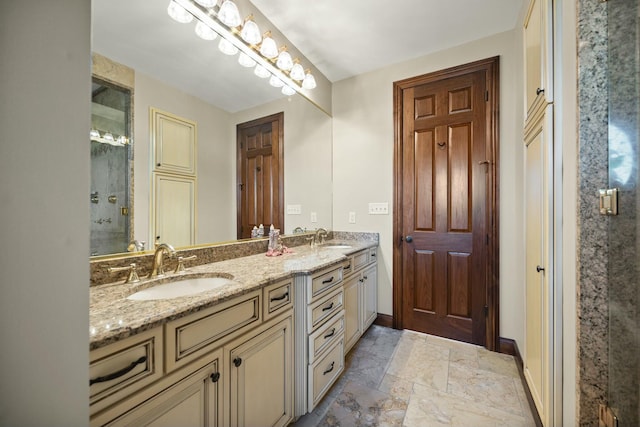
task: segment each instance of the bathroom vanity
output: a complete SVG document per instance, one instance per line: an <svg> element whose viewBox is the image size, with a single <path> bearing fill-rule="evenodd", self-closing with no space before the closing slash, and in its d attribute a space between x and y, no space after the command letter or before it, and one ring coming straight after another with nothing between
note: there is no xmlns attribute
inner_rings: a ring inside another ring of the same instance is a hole
<svg viewBox="0 0 640 427"><path fill-rule="evenodd" d="M113 283L91 286L90 402L91 425L141 425L158 424L224 426L285 426L314 408L343 371L345 354L376 317L376 241L354 240L342 245L296 246L291 253L276 257L266 257L264 253L191 267L185 273L170 273L164 278L132 284ZM166 299L133 300L130 295L165 282L208 277L227 277L229 281L212 290Z"/></svg>

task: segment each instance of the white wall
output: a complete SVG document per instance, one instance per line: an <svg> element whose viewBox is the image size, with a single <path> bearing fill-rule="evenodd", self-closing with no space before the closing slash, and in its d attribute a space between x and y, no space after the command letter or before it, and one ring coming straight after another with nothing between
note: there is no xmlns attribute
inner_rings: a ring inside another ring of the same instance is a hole
<svg viewBox="0 0 640 427"><path fill-rule="evenodd" d="M143 73L136 72L135 78L134 101L134 231L136 239L147 241L147 248L153 247L154 239L149 230L150 214L150 164L150 106L197 123L197 211L196 240L198 244L230 240L236 239L235 180L235 129L231 134L229 122L231 116L226 112Z"/></svg>
<svg viewBox="0 0 640 427"><path fill-rule="evenodd" d="M500 55L500 253L500 336L515 339L522 348L524 333L524 295L523 270L522 177L521 170L523 150L522 135L522 83L521 36L517 30L502 33L460 46L334 83L333 94L334 229L350 231L376 231L380 233L378 308L380 313L392 314L392 215L367 215L368 202L388 202L391 211L393 203L393 82L399 80L494 56ZM357 224L348 224L349 211L356 212Z"/></svg>
<svg viewBox="0 0 640 427"><path fill-rule="evenodd" d="M283 233L291 233L294 228L299 227L310 229L321 227L332 229L332 124L331 118L307 100L299 96L292 96L252 109L234 114L232 118L233 128L233 135L235 135L235 125L279 112L284 112L284 177L285 229ZM290 215L285 212L288 204L301 205L302 215ZM310 216L312 212L316 212L317 222L312 224Z"/></svg>
<svg viewBox="0 0 640 427"><path fill-rule="evenodd" d="M0 291L0 426L86 426L88 422L89 277L87 259L89 248L89 147L88 130L90 126L90 2L83 0L61 0L53 2L4 1L0 18L0 150L0 270L2 274Z"/></svg>

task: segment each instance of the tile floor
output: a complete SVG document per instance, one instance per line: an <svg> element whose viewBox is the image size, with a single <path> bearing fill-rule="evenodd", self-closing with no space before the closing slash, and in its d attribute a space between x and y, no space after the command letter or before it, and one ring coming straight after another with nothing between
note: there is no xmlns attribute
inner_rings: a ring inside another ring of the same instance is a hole
<svg viewBox="0 0 640 427"><path fill-rule="evenodd" d="M442 426L479 427L488 426L531 427L535 426L514 359L510 356L491 352L481 347L405 330L401 331L373 325L346 357L345 370L337 382L313 412L301 418L291 426L300 427L323 426L394 426L417 427Z"/></svg>

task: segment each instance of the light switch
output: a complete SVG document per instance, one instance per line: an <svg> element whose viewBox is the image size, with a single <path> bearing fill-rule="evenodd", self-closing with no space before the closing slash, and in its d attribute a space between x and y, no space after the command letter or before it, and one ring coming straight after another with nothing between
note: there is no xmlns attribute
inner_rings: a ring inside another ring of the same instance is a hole
<svg viewBox="0 0 640 427"><path fill-rule="evenodd" d="M298 205L287 205L287 214L292 215L300 215L301 213L301 205L297 204Z"/></svg>
<svg viewBox="0 0 640 427"><path fill-rule="evenodd" d="M369 215L387 215L389 212L388 207L388 203L386 202L383 202L379 203L369 203L368 207L368 211Z"/></svg>
<svg viewBox="0 0 640 427"><path fill-rule="evenodd" d="M355 224L356 222L356 212L349 212L349 223Z"/></svg>
<svg viewBox="0 0 640 427"><path fill-rule="evenodd" d="M311 212L310 217L311 224L312 223L316 223L317 221L317 213L315 212Z"/></svg>

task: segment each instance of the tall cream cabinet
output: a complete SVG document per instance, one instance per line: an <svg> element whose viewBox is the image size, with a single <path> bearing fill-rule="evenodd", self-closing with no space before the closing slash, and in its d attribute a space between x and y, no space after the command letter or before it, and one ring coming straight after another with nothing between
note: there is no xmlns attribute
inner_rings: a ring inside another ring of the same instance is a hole
<svg viewBox="0 0 640 427"><path fill-rule="evenodd" d="M187 246L195 244L197 188L197 126L194 122L151 107L150 112L152 179L150 235L155 243L168 242L177 247Z"/></svg>
<svg viewBox="0 0 640 427"><path fill-rule="evenodd" d="M554 107L553 101L553 0L531 0L523 27L525 84L524 151L525 264L525 336L523 352L524 375L533 398L537 412L544 426L554 425L554 323L554 309L553 220L554 181L553 172L554 135L553 130Z"/></svg>

